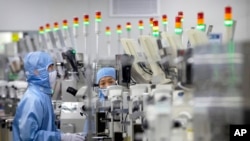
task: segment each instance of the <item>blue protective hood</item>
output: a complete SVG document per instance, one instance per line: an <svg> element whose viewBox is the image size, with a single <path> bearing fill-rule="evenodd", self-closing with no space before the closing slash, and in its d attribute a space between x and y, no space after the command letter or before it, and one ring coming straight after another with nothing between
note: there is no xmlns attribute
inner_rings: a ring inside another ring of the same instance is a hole
<svg viewBox="0 0 250 141"><path fill-rule="evenodd" d="M50 86L49 79L49 73L47 70L49 65L53 64L53 60L51 56L47 53L46 52L36 51L38 52L34 52L28 53L24 59L24 65L25 73L27 80L27 81L29 84L30 85L35 85L40 87L40 90L47 94L52 94L52 90ZM34 73L36 69L38 71L38 75L35 75Z"/></svg>
<svg viewBox="0 0 250 141"><path fill-rule="evenodd" d="M104 77L110 76L111 77L114 79L116 79L116 72L115 68L109 67L103 67L105 68L101 68L97 73L96 78L96 84L99 84L99 81Z"/></svg>

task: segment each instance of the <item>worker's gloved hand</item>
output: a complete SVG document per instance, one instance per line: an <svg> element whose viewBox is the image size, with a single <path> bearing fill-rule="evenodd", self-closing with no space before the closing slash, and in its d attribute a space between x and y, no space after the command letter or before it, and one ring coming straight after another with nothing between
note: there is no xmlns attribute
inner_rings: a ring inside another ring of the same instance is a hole
<svg viewBox="0 0 250 141"><path fill-rule="evenodd" d="M67 133L65 134L61 134L61 141L85 141L85 137L81 135Z"/></svg>

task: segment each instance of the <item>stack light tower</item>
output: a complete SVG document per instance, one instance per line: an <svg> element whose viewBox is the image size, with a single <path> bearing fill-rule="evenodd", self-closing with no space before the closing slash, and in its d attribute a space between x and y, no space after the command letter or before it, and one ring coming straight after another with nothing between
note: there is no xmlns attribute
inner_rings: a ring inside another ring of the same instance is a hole
<svg viewBox="0 0 250 141"><path fill-rule="evenodd" d="M100 24L102 20L102 13L99 11L98 10L95 14L95 25L96 39L96 52L97 58L99 55L99 42L100 28Z"/></svg>
<svg viewBox="0 0 250 141"><path fill-rule="evenodd" d="M204 32L206 29L206 24L204 22L204 13L203 12L199 12L197 15L197 29Z"/></svg>
<svg viewBox="0 0 250 141"><path fill-rule="evenodd" d="M236 29L236 21L233 20L233 18L232 7L230 6L226 6L224 9L224 25L226 30L225 37L225 43L231 43L233 42L235 27Z"/></svg>
<svg viewBox="0 0 250 141"><path fill-rule="evenodd" d="M50 38L48 34L49 34L50 31L51 33L51 27L49 23L45 24L45 30L46 36L45 34L47 41L50 41Z"/></svg>
<svg viewBox="0 0 250 141"><path fill-rule="evenodd" d="M144 24L142 20L139 20L138 23L138 28L141 36L142 35L143 35Z"/></svg>
<svg viewBox="0 0 250 141"><path fill-rule="evenodd" d="M62 25L63 30L64 29L68 29L68 22L65 18L65 20L63 20Z"/></svg>
<svg viewBox="0 0 250 141"><path fill-rule="evenodd" d="M89 34L88 31L90 22L89 21L89 15L85 14L84 16L83 14L83 28L84 42L84 52L87 57L87 54L90 54L86 51L88 51L87 48L87 38Z"/></svg>
<svg viewBox="0 0 250 141"><path fill-rule="evenodd" d="M177 16L175 19L175 32L177 35L181 35L183 31L182 26L181 17Z"/></svg>
<svg viewBox="0 0 250 141"><path fill-rule="evenodd" d="M65 41L67 40L69 35L68 34L68 28L69 30L68 23L68 22L65 18L62 22L63 36L63 37ZM67 42L67 44L68 44L68 43ZM67 46L67 45L66 44L66 46Z"/></svg>
<svg viewBox="0 0 250 141"><path fill-rule="evenodd" d="M51 38L50 34L52 34L50 32L52 31L51 28L50 24L48 23L46 24L45 25L45 37L47 45L47 49L52 50L53 48L53 46L50 38Z"/></svg>
<svg viewBox="0 0 250 141"><path fill-rule="evenodd" d="M83 16L83 25L85 25L85 26L90 24L89 21L89 14L88 16L87 14Z"/></svg>
<svg viewBox="0 0 250 141"><path fill-rule="evenodd" d="M224 21L224 25L227 26L231 27L232 26L233 26L232 12L232 7L228 6L226 7L225 8Z"/></svg>
<svg viewBox="0 0 250 141"><path fill-rule="evenodd" d="M119 23L119 26L118 24L116 30L117 34L121 34L122 32L122 27Z"/></svg>
<svg viewBox="0 0 250 141"><path fill-rule="evenodd" d="M118 54L121 54L121 51L120 40L122 32L122 27L119 23L116 28L116 31L118 35Z"/></svg>
<svg viewBox="0 0 250 141"><path fill-rule="evenodd" d="M111 57L111 30L109 26L106 26L105 31L105 33L107 37L107 44L108 52L108 56Z"/></svg>
<svg viewBox="0 0 250 141"><path fill-rule="evenodd" d="M59 23L58 22L54 22L54 26L53 30L56 31L60 30L59 29Z"/></svg>
<svg viewBox="0 0 250 141"><path fill-rule="evenodd" d="M50 32L51 30L50 24L48 22L45 26L45 30L46 32Z"/></svg>
<svg viewBox="0 0 250 141"><path fill-rule="evenodd" d="M64 41L65 39L65 46L70 46L75 47L73 43L72 39L70 39L70 31L71 29L68 24L68 20L64 19L62 22L62 26L63 32L62 30Z"/></svg>
<svg viewBox="0 0 250 141"><path fill-rule="evenodd" d="M74 17L73 20L73 26L75 27L79 27L79 18L78 17Z"/></svg>
<svg viewBox="0 0 250 141"><path fill-rule="evenodd" d="M100 11L97 11L95 17L95 21L97 22L101 22L102 20L102 15Z"/></svg>
<svg viewBox="0 0 250 141"><path fill-rule="evenodd" d="M76 39L77 38L79 34L78 31L79 33L78 27L79 29L79 18L78 17L74 17L73 20L73 35Z"/></svg>
<svg viewBox="0 0 250 141"><path fill-rule="evenodd" d="M105 34L107 35L111 35L111 30L109 26L107 26L105 30Z"/></svg>
<svg viewBox="0 0 250 141"><path fill-rule="evenodd" d="M162 15L162 19L163 29L166 33L168 31L167 27L168 23L168 18L166 14Z"/></svg>
<svg viewBox="0 0 250 141"><path fill-rule="evenodd" d="M43 26L40 26L39 29L39 34L44 34L45 31Z"/></svg>
<svg viewBox="0 0 250 141"><path fill-rule="evenodd" d="M39 29L39 40L40 44L43 48L44 51L45 49L46 51L47 47L45 36L45 31L44 26L40 26Z"/></svg>
<svg viewBox="0 0 250 141"><path fill-rule="evenodd" d="M127 35L129 39L131 37L130 32L131 34L131 27L132 27L130 22L127 22L126 25Z"/></svg>
<svg viewBox="0 0 250 141"><path fill-rule="evenodd" d="M59 26L58 22L54 22L53 27L53 31L55 32L53 32L55 39L57 45L58 38L57 32L59 31ZM58 47L59 46L57 46L57 47Z"/></svg>
<svg viewBox="0 0 250 141"><path fill-rule="evenodd" d="M150 33L150 36L153 32L153 26L154 18L152 16L149 20Z"/></svg>
<svg viewBox="0 0 250 141"><path fill-rule="evenodd" d="M153 36L155 37L159 37L159 29L158 20L154 20L153 23Z"/></svg>

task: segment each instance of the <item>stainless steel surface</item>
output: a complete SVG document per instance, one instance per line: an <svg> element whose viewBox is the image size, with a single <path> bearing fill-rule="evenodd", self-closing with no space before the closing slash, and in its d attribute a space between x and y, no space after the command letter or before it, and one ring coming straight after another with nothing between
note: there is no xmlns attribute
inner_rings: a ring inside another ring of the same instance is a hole
<svg viewBox="0 0 250 141"><path fill-rule="evenodd" d="M249 97L247 93L249 93L249 74L249 57L250 49L249 51L250 43L235 43L231 42L226 45L210 45L194 48L194 61L193 70L195 74L194 77L195 92L194 93L194 119L193 123L194 127L194 141L214 141L229 140L229 124L244 124L244 110L248 109L248 106L243 101L249 101ZM245 68L248 66L248 69Z"/></svg>

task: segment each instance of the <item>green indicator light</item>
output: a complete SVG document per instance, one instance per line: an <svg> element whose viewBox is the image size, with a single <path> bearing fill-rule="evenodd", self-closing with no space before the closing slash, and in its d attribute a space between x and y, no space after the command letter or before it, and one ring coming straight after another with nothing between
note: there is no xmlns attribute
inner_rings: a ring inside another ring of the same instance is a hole
<svg viewBox="0 0 250 141"><path fill-rule="evenodd" d="M64 29L68 29L68 24L67 20L63 20L63 23L62 28Z"/></svg>
<svg viewBox="0 0 250 141"><path fill-rule="evenodd" d="M167 25L169 23L167 22L162 22L163 25Z"/></svg>
<svg viewBox="0 0 250 141"><path fill-rule="evenodd" d="M49 32L51 31L51 29L47 29L44 31Z"/></svg>
<svg viewBox="0 0 250 141"><path fill-rule="evenodd" d="M89 25L89 15L84 15L83 24L85 25ZM98 17L96 17L96 19L101 19Z"/></svg>
<svg viewBox="0 0 250 141"><path fill-rule="evenodd" d="M152 27L153 27L154 18L152 16L149 20L149 26Z"/></svg>
<svg viewBox="0 0 250 141"><path fill-rule="evenodd" d="M101 19L97 19L94 21L98 22L101 22Z"/></svg>
<svg viewBox="0 0 250 141"><path fill-rule="evenodd" d="M225 26L232 26L233 24L233 20L225 20L224 23Z"/></svg>
<svg viewBox="0 0 250 141"><path fill-rule="evenodd" d="M106 35L111 35L111 32L105 32Z"/></svg>
<svg viewBox="0 0 250 141"><path fill-rule="evenodd" d="M101 13L100 11L97 11L95 17L95 21L97 22L101 22L101 16L102 18Z"/></svg>
<svg viewBox="0 0 250 141"><path fill-rule="evenodd" d="M121 30L117 30L117 33L120 34L123 32Z"/></svg>
<svg viewBox="0 0 250 141"><path fill-rule="evenodd" d="M76 52L73 48L72 53L75 54L76 54Z"/></svg>
<svg viewBox="0 0 250 141"><path fill-rule="evenodd" d="M197 29L203 31L205 31L205 25L203 24L201 25L197 25Z"/></svg>
<svg viewBox="0 0 250 141"><path fill-rule="evenodd" d="M50 24L46 24L45 32L50 32L51 31Z"/></svg>
<svg viewBox="0 0 250 141"><path fill-rule="evenodd" d="M122 29L121 25L117 25L116 31L119 35L120 34L122 33Z"/></svg>
<svg viewBox="0 0 250 141"><path fill-rule="evenodd" d="M139 20L138 25L138 29L142 30L143 29L144 29L143 21L141 20Z"/></svg>
<svg viewBox="0 0 250 141"><path fill-rule="evenodd" d="M68 26L63 26L63 29L68 29Z"/></svg>
<svg viewBox="0 0 250 141"><path fill-rule="evenodd" d="M107 35L111 35L110 27L108 25L106 28L105 34Z"/></svg>
<svg viewBox="0 0 250 141"><path fill-rule="evenodd" d="M156 37L160 36L159 35L159 32L153 32L153 36Z"/></svg>
<svg viewBox="0 0 250 141"><path fill-rule="evenodd" d="M45 27L41 26L39 28L39 34L44 34L44 28Z"/></svg>
<svg viewBox="0 0 250 141"><path fill-rule="evenodd" d="M79 24L73 24L74 27L79 27Z"/></svg>
<svg viewBox="0 0 250 141"><path fill-rule="evenodd" d="M84 22L84 25L89 25L89 22Z"/></svg>
<svg viewBox="0 0 250 141"><path fill-rule="evenodd" d="M60 29L58 28L54 28L54 31L58 31Z"/></svg>
<svg viewBox="0 0 250 141"><path fill-rule="evenodd" d="M145 28L142 26L137 27L141 30L143 30Z"/></svg>
<svg viewBox="0 0 250 141"><path fill-rule="evenodd" d="M175 28L175 33L178 34L182 34L182 30L183 32L182 28Z"/></svg>
<svg viewBox="0 0 250 141"><path fill-rule="evenodd" d="M127 22L126 25L126 29L128 32L131 31L131 27L132 27L130 22Z"/></svg>

